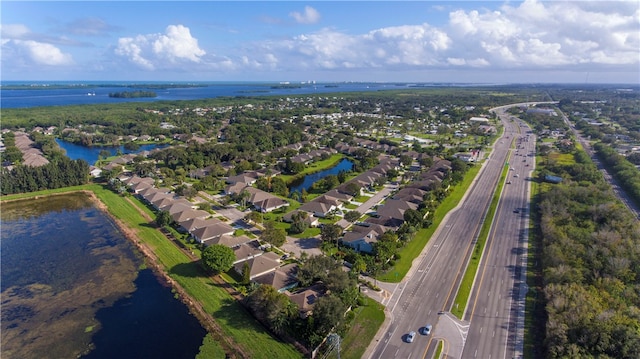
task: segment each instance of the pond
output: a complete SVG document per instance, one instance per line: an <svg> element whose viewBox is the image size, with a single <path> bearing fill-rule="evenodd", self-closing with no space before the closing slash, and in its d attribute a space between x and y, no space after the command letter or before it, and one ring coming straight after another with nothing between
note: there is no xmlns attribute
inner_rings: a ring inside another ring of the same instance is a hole
<svg viewBox="0 0 640 359"><path fill-rule="evenodd" d="M329 175L337 175L341 171L350 171L353 167L353 162L346 158L343 159L335 166L325 170L307 175L297 180L292 182L289 187L290 192L300 192L303 190L308 191L315 182L324 178Z"/></svg>
<svg viewBox="0 0 640 359"><path fill-rule="evenodd" d="M85 160L90 165L94 165L99 158L99 153L104 150L108 151L111 156L115 156L119 150L121 154L139 153L145 151L150 151L154 149L158 149L168 147L168 144L148 144L140 145L139 149L133 151L125 149L123 145L119 146L100 146L88 147L57 139L56 141L61 148L65 150L67 156L72 160L81 159Z"/></svg>
<svg viewBox="0 0 640 359"><path fill-rule="evenodd" d="M195 358L206 332L184 304L174 297L171 290L149 269L142 269L144 261L130 241L126 239L109 217L95 207L84 193L75 193L21 201L2 203L0 244L2 313L1 330L2 358Z"/></svg>

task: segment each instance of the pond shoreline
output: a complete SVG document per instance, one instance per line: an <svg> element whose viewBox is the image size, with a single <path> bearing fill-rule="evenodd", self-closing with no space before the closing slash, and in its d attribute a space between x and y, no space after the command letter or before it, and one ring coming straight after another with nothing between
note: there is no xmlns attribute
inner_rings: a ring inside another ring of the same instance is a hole
<svg viewBox="0 0 640 359"><path fill-rule="evenodd" d="M154 274L163 280L165 285L170 286L178 295L178 299L189 308L190 313L195 316L208 333L212 335L223 347L226 353L238 354L243 358L248 358L248 356L232 343L222 334L223 332L211 315L207 314L202 305L196 300L189 295L183 287L169 276L165 268L160 262L154 251L141 240L135 231L128 226L110 212L108 207L91 190L82 190L98 208L108 215L116 224L125 237L130 240L145 257L146 261L150 266ZM152 219L127 198L122 198L131 204L149 223L153 223ZM210 278L219 285L226 284L218 278L212 277ZM190 253L188 253L180 248L185 253L194 261L198 260ZM229 292L229 287L225 287Z"/></svg>
<svg viewBox="0 0 640 359"><path fill-rule="evenodd" d="M2 199L1 202L10 202L54 196L58 196L81 192L86 195L96 208L101 211L111 219L123 236L131 242L144 257L146 265L150 268L161 284L170 287L177 294L176 298L186 305L190 312L223 349L230 358L251 358L229 337L225 336L223 331L212 316L206 312L201 303L190 296L182 286L171 278L155 253L139 236L137 232L126 224L119 218L112 214L107 205L90 189L75 188L69 188L69 191L29 196L23 193L17 198ZM217 285L223 288L237 301L239 294L229 285L221 279L215 276L209 278ZM127 197L121 199L129 203L152 225L154 221ZM183 253L187 254L192 261L198 260L194 255L179 248ZM174 242L165 232L161 231L168 240Z"/></svg>

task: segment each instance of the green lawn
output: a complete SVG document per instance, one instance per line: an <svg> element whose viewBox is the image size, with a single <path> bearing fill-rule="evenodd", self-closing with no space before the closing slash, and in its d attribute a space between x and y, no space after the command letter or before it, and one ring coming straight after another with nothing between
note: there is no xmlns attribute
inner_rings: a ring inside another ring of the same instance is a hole
<svg viewBox="0 0 640 359"><path fill-rule="evenodd" d="M151 248L168 274L173 279L193 298L201 303L206 312L212 316L221 329L222 333L211 333L216 340L204 340L201 350L206 353L220 353L220 341L229 340L243 352L252 358L301 358L302 354L297 351L290 345L282 343L276 339L263 327L237 302L222 288L206 275L199 264L191 261L189 257L155 228L151 227L134 206L128 201L100 185L87 185L76 187L7 197L2 199L24 198L55 193L68 192L83 189L93 191L100 200L109 207L109 212L139 234L137 238Z"/></svg>
<svg viewBox="0 0 640 359"><path fill-rule="evenodd" d="M382 281L397 283L401 281L410 269L413 261L420 253L440 224L445 215L454 208L455 208L462 198L466 190L476 176L480 169L479 164L470 168L463 181L451 189L451 192L435 210L433 224L428 228L419 229L413 240L409 241L400 251L400 259L396 261L396 265L391 269L377 278Z"/></svg>
<svg viewBox="0 0 640 359"><path fill-rule="evenodd" d="M381 304L370 298L366 298L366 304L355 309L355 318L351 325L350 329L341 343L341 358L346 359L358 359L362 357L366 349L373 339L375 335L385 319L384 308Z"/></svg>

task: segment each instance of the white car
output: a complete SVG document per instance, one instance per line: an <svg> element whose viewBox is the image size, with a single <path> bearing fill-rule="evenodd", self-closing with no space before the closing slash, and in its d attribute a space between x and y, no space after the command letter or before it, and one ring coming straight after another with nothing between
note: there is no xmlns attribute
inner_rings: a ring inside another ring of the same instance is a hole
<svg viewBox="0 0 640 359"><path fill-rule="evenodd" d="M422 333L424 335L428 335L430 334L432 329L432 325L431 324L427 324L424 328L423 326Z"/></svg>
<svg viewBox="0 0 640 359"><path fill-rule="evenodd" d="M416 332L414 331L410 331L412 332L409 332L406 339L408 343L412 343L414 341L416 334Z"/></svg>

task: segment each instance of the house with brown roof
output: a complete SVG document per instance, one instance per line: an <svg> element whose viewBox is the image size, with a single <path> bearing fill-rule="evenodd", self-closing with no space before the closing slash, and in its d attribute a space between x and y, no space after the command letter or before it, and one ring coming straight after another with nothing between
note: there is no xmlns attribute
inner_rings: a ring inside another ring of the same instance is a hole
<svg viewBox="0 0 640 359"><path fill-rule="evenodd" d="M283 292L288 296L291 301L297 305L300 317L304 319L313 314L313 308L319 298L325 295L326 291L322 285L318 284L292 294L287 291Z"/></svg>

